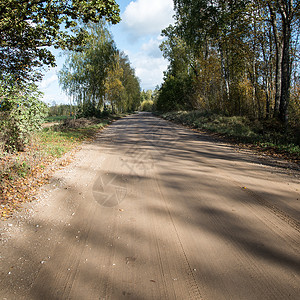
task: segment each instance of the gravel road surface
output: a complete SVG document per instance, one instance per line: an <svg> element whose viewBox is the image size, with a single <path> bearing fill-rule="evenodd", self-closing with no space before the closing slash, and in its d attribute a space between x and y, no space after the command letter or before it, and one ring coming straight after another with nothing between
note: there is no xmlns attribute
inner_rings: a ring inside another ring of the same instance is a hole
<svg viewBox="0 0 300 300"><path fill-rule="evenodd" d="M197 133L145 113L140 113L118 120L101 132L94 142L85 144L71 165L57 172L48 186L44 187L37 202L27 205L25 209L1 227L0 270L0 299L155 299L216 299L300 299L300 195L299 172L276 167L232 146L216 140L206 134Z"/></svg>

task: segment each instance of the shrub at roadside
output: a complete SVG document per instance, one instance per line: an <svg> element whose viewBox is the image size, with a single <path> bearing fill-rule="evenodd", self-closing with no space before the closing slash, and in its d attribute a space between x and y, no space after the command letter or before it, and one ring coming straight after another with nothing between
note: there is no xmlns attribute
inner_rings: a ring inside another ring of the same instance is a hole
<svg viewBox="0 0 300 300"><path fill-rule="evenodd" d="M48 109L45 103L39 100L41 94L37 89L36 85L31 84L26 87L8 86L0 85L0 143L2 150L9 152L19 151L23 151L25 147L29 144L32 134L41 128L43 121L47 114Z"/></svg>

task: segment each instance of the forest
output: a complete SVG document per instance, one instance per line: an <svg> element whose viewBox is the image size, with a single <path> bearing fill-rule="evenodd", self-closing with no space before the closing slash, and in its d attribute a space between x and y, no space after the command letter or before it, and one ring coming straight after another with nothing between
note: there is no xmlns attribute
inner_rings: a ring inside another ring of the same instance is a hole
<svg viewBox="0 0 300 300"><path fill-rule="evenodd" d="M164 41L160 46L164 56L169 60L169 66L164 78L157 104L157 109L164 111L181 110L202 110L211 111L228 116L246 116L252 119L269 120L286 125L299 125L300 117L299 39L300 1L276 1L264 0L252 1L238 0L234 1L174 0L175 15L176 23L163 30Z"/></svg>

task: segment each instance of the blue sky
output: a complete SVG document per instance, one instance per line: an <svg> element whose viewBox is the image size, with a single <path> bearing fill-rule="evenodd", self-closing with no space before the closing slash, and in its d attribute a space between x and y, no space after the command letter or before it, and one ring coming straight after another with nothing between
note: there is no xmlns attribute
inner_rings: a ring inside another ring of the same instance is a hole
<svg viewBox="0 0 300 300"><path fill-rule="evenodd" d="M137 0L133 1L127 0L116 0L120 7L122 20L119 24L111 26L111 31L118 48L123 51L128 55L133 67L141 81L141 89L153 89L162 82L163 74L167 67L168 63L163 57L158 47L162 40L161 34L161 30L165 28L171 23L173 23L173 0ZM55 52L57 60L57 67L53 68L46 72L43 80L40 85L40 89L44 92L44 101L51 104L54 100L57 104L62 103L69 103L69 99L61 90L58 83L57 73L61 68L64 62L64 57L57 52Z"/></svg>

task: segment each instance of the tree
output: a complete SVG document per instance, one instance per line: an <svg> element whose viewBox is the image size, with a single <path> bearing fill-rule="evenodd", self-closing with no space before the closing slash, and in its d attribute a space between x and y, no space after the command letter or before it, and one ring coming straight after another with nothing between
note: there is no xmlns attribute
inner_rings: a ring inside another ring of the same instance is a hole
<svg viewBox="0 0 300 300"><path fill-rule="evenodd" d="M55 59L49 47L52 46L63 49L74 49L81 50L77 47L84 45L87 34L86 27L76 26L81 23L86 24L90 21L97 23L104 17L112 23L116 23L120 21L119 12L119 7L114 0L72 0L68 1L62 0L31 0L27 1L23 0L10 0L8 1L0 0L0 74L2 77L12 75L18 80L35 80L40 78L40 76L36 77L36 69L44 65L55 66Z"/></svg>
<svg viewBox="0 0 300 300"><path fill-rule="evenodd" d="M189 69L192 68L196 77L195 80L200 89L198 98L207 105L211 107L209 91L216 90L216 82L222 95L219 102L218 108L226 112L234 108L238 114L242 110L241 97L239 90L240 81L242 81L245 71L245 63L241 52L245 45L243 40L248 28L246 18L244 18L246 5L247 1L219 1L199 0L195 1L189 0L174 0L176 16L176 27L173 31L188 47L190 52L187 57L190 65ZM216 68L221 71L221 76L218 76L214 79L211 75ZM203 77L206 77L208 83L210 87L204 84ZM215 66L218 60L219 67ZM234 58L239 57L241 61ZM206 76L211 76L209 80Z"/></svg>
<svg viewBox="0 0 300 300"><path fill-rule="evenodd" d="M190 48L184 40L180 36L177 27L171 25L162 31L162 35L165 39L160 46L160 50L162 51L164 58L168 59L169 61L168 73L176 76L176 74L185 73L187 74L190 68L195 72L197 72L195 68L195 60L191 59L193 55L193 53Z"/></svg>
<svg viewBox="0 0 300 300"><path fill-rule="evenodd" d="M184 77L176 76L176 77L170 75L165 78L163 83L159 91L159 95L158 97L156 106L159 111L172 111L185 110L189 110L193 108L189 99L191 95L193 89L190 78L185 76Z"/></svg>
<svg viewBox="0 0 300 300"><path fill-rule="evenodd" d="M276 47L276 100L275 111L281 121L287 123L288 119L288 110L290 99L291 75L291 60L290 56L291 52L292 36L292 29L293 25L297 26L296 22L299 18L300 1L295 0L275 0L277 1L265 0L266 4L269 9L271 22L273 29L274 38Z"/></svg>
<svg viewBox="0 0 300 300"><path fill-rule="evenodd" d="M247 114L252 117L259 118L276 116L282 123L287 123L291 90L293 60L292 56L296 54L299 25L300 0L261 0L257 1L239 0L222 1L198 0L173 0L176 14L176 24L171 32L168 27L163 33L167 33L169 46L175 40L172 34L177 38L181 38L193 52L194 58L190 61L199 63L195 67L198 86L200 76L202 82L207 86L211 80L208 70L212 67L208 63L214 56L214 61L219 61L221 73L220 89L225 97L222 97L223 105L229 114ZM212 102L207 96L211 93L203 88L197 91L209 106ZM174 71L174 61L179 62L180 60L169 56L170 66Z"/></svg>
<svg viewBox="0 0 300 300"><path fill-rule="evenodd" d="M148 101L152 100L152 90L146 90L148 91L142 90L141 95L141 102L144 101Z"/></svg>
<svg viewBox="0 0 300 300"><path fill-rule="evenodd" d="M135 71L131 66L130 61L128 57L124 52L120 52L119 55L119 62L120 66L123 70L123 74L121 80L123 85L125 89L125 93L123 95L126 99L125 101L127 106L127 110L129 111L133 111L137 110L139 106L141 101L140 96L141 93L140 82L136 75L135 76Z"/></svg>
<svg viewBox="0 0 300 300"><path fill-rule="evenodd" d="M176 21L175 26L170 26L164 30L163 34L166 38L161 46L164 55L170 62L162 88L169 86L171 82L184 78L183 74L190 78L194 93L194 102L191 102L191 93L186 96L186 103L191 103L194 108L201 107L205 109L218 111L230 115L247 115L252 118L270 118L274 116L284 123L287 123L291 94L295 97L298 84L297 77L291 78L297 62L299 29L300 0L261 0L257 1L241 0L217 1L205 0L174 0L175 15ZM293 105L298 102L293 100ZM167 76L173 76L172 80Z"/></svg>
<svg viewBox="0 0 300 300"><path fill-rule="evenodd" d="M116 113L116 107L121 113L123 109L126 110L126 103L124 100L125 89L122 83L121 79L123 75L123 69L120 67L118 53L114 54L117 56L115 60L116 61L115 63L111 65L110 69L108 71L105 82L105 102L109 102L112 108L112 113Z"/></svg>
<svg viewBox="0 0 300 300"><path fill-rule="evenodd" d="M107 104L111 105L113 112L120 111L120 112L138 109L140 98L140 87L138 81L127 57L117 49L115 44L105 22L105 20L97 24L90 23L86 25L86 29L89 33L89 37L86 44L81 52L71 51L68 54L68 58L63 68L59 73L59 80L62 87L74 100L81 109L83 116L98 116L101 111Z"/></svg>
<svg viewBox="0 0 300 300"><path fill-rule="evenodd" d="M97 24L90 23L85 26L85 30L89 33L89 37L81 52L75 51L68 52L68 57L62 69L59 73L59 82L63 89L80 106L84 116L92 116L97 114L102 106L105 95L105 83L107 79L108 73L115 61L117 49L105 22L103 21Z"/></svg>

